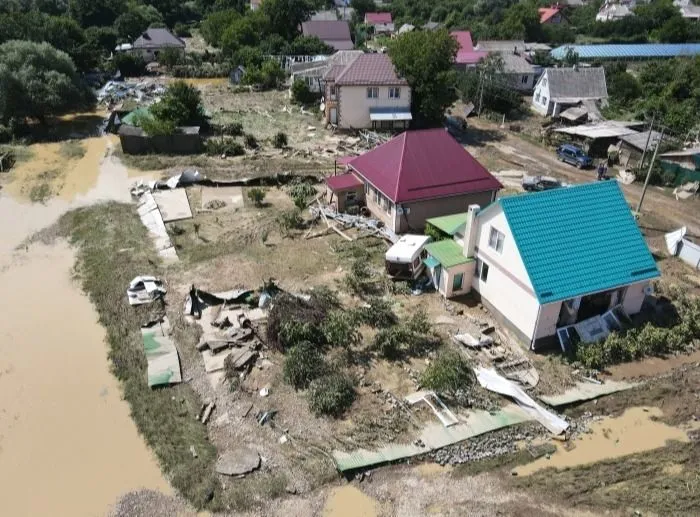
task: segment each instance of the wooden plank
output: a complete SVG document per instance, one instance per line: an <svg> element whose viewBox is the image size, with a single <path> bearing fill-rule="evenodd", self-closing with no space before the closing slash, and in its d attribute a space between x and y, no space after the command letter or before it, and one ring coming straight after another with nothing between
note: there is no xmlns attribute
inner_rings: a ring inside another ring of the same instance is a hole
<svg viewBox="0 0 700 517"><path fill-rule="evenodd" d="M345 239L351 242L355 240L354 239L343 232L338 228L334 225L330 226L330 228Z"/></svg>

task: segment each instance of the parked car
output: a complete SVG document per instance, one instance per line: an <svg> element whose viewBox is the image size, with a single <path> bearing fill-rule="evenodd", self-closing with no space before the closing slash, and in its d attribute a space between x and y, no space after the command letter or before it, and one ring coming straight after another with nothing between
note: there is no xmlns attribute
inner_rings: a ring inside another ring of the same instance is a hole
<svg viewBox="0 0 700 517"><path fill-rule="evenodd" d="M524 176L522 182L522 186L524 190L533 192L554 189L568 186L568 184L561 182L555 178L547 176L541 176Z"/></svg>
<svg viewBox="0 0 700 517"><path fill-rule="evenodd" d="M575 166L578 168L584 168L591 167L593 163L591 158L587 155L579 148L570 144L563 144L557 150L557 156L561 161Z"/></svg>

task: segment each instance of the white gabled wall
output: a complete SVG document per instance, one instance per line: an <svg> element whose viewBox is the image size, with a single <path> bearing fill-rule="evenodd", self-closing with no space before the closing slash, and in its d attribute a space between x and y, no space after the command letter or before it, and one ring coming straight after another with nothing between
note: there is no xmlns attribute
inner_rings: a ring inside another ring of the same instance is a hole
<svg viewBox="0 0 700 517"><path fill-rule="evenodd" d="M533 291L532 286L516 245L510 228L500 205L493 205L478 215L477 221L479 225L476 243L477 248L476 255L479 260L489 266L487 281L481 280L478 269L474 274L473 288L478 291L484 301L498 312L528 340L532 339L534 335L539 311L539 303ZM489 246L489 238L492 226L504 234L503 248L500 253Z"/></svg>
<svg viewBox="0 0 700 517"><path fill-rule="evenodd" d="M543 115L549 115L550 111L549 107L551 103L548 74L546 69L537 82L533 93L531 106L534 110Z"/></svg>

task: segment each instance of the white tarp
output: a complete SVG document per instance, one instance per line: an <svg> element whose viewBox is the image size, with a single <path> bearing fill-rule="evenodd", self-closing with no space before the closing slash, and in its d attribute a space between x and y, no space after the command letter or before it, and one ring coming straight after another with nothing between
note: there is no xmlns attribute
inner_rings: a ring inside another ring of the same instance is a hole
<svg viewBox="0 0 700 517"><path fill-rule="evenodd" d="M157 252L164 260L173 259L177 260L177 255L168 234L161 214L157 204L151 192L147 191L141 195L137 208L137 212L143 224L148 230L150 235L154 242Z"/></svg>
<svg viewBox="0 0 700 517"><path fill-rule="evenodd" d="M519 387L515 384L501 376L493 369L484 368L479 366L474 369L478 381L481 386L490 391L513 398L524 411L529 414L555 435L559 435L567 429L569 425L564 419L546 409L540 405Z"/></svg>
<svg viewBox="0 0 700 517"><path fill-rule="evenodd" d="M667 247L668 253L673 256L677 255L679 245L683 240L684 237L687 232L687 227L683 227L670 233L665 234L665 239Z"/></svg>
<svg viewBox="0 0 700 517"><path fill-rule="evenodd" d="M666 234L665 239L668 252L673 256L677 256L689 265L696 269L700 269L700 246L692 242L685 238L687 231L687 227L683 227L675 231Z"/></svg>
<svg viewBox="0 0 700 517"><path fill-rule="evenodd" d="M161 280L156 277L143 275L135 277L131 282L127 290L127 297L130 305L138 305L150 303L166 293L166 291Z"/></svg>

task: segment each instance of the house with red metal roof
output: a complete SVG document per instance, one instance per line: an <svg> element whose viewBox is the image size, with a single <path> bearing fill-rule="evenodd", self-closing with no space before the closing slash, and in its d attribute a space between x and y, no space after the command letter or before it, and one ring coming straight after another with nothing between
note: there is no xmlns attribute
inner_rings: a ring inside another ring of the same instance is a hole
<svg viewBox="0 0 700 517"><path fill-rule="evenodd" d="M398 76L388 55L379 53L359 55L347 63L330 66L323 76L324 103L323 107L327 123L333 124L346 129L372 128L377 129L407 129L411 119L411 90L406 80Z"/></svg>
<svg viewBox="0 0 700 517"><path fill-rule="evenodd" d="M548 8L539 8L538 12L540 16L540 24L559 24L566 21L561 12L561 8L557 3Z"/></svg>
<svg viewBox="0 0 700 517"><path fill-rule="evenodd" d="M394 232L400 233L423 229L426 219L462 212L471 204L487 205L495 200L497 191L502 188L501 183L443 128L405 132L368 152L349 161L347 165L347 173L327 178L328 193L340 211L353 203L366 205L370 212Z"/></svg>
<svg viewBox="0 0 700 517"><path fill-rule="evenodd" d="M464 69L475 66L477 64L488 55L488 51L476 50L475 51L470 31L454 31L450 33L453 38L455 38L459 46L456 58L455 59L455 66L459 69Z"/></svg>
<svg viewBox="0 0 700 517"><path fill-rule="evenodd" d="M390 34L394 32L394 26L391 13L387 12L365 12L364 23L373 27L374 34Z"/></svg>

